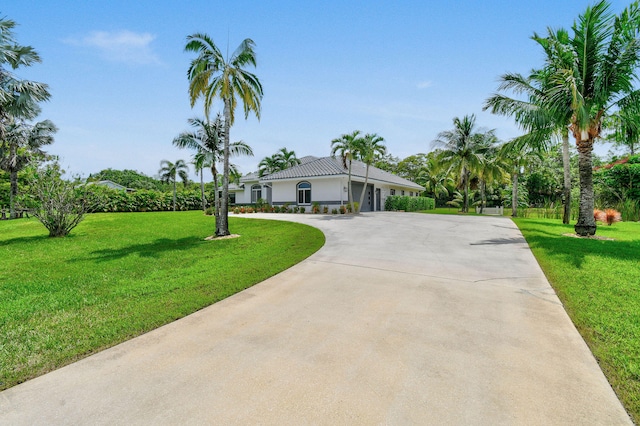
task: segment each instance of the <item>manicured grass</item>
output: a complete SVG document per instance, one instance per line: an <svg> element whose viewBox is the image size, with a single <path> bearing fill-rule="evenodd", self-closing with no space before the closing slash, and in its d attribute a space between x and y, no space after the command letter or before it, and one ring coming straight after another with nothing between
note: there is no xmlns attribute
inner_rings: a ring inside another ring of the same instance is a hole
<svg viewBox="0 0 640 426"><path fill-rule="evenodd" d="M418 213L437 214L458 215L481 216L483 216L475 213L475 207L470 207L469 213L462 213L459 208L453 207L437 207L434 209L418 211L420 212Z"/></svg>
<svg viewBox="0 0 640 426"><path fill-rule="evenodd" d="M230 218L230 230L241 238L209 241L203 239L213 233L214 219L199 212L90 214L67 238L52 239L37 220L1 221L0 227L0 389L7 388L185 316L257 283L299 262L319 249L324 243L324 235L318 230L305 225L276 221Z"/></svg>
<svg viewBox="0 0 640 426"><path fill-rule="evenodd" d="M611 226L598 226L597 235L614 238L615 242L572 238L561 235L573 232L573 225L562 225L561 220L545 219L513 219L524 235L538 261L574 323L593 352L609 381L636 424L640 424L640 229L640 223L617 223Z"/></svg>

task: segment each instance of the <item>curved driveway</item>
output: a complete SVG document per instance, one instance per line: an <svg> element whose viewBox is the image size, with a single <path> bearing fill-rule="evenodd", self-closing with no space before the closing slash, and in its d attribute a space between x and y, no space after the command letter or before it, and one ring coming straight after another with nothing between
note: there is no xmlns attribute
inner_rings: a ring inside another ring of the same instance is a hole
<svg viewBox="0 0 640 426"><path fill-rule="evenodd" d="M0 424L323 424L334 425L377 424L532 424L632 424L541 271L516 226L503 217L471 217L380 212L351 216L300 215L246 215L247 219L260 217L300 221L320 228L328 238L325 246L307 260L245 291L183 319L51 373L0 393Z"/></svg>

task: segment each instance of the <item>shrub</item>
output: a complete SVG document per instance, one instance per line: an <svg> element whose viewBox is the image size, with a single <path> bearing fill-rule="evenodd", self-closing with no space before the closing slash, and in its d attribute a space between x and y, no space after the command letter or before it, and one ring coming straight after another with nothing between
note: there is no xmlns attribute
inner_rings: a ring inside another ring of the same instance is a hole
<svg viewBox="0 0 640 426"><path fill-rule="evenodd" d="M299 210L300 212L301 213L305 213L306 210L304 206L301 206Z"/></svg>
<svg viewBox="0 0 640 426"><path fill-rule="evenodd" d="M597 221L601 222L605 222L606 218L606 215L604 211L597 209L595 209L594 212L594 220Z"/></svg>
<svg viewBox="0 0 640 426"><path fill-rule="evenodd" d="M204 212L205 215L212 216L214 214L214 210L213 207L207 207ZM234 209L234 213L238 213L235 210L237 209Z"/></svg>
<svg viewBox="0 0 640 426"><path fill-rule="evenodd" d="M312 205L312 213L317 214L320 212L320 206L319 202L313 202Z"/></svg>
<svg viewBox="0 0 640 426"><path fill-rule="evenodd" d="M347 210L350 214L352 211L352 207L351 203L347 203L349 204L346 204L346 212Z"/></svg>
<svg viewBox="0 0 640 426"><path fill-rule="evenodd" d="M621 213L613 209L606 209L604 213L605 215L605 222L610 226L615 222L619 222L621 219Z"/></svg>
<svg viewBox="0 0 640 426"><path fill-rule="evenodd" d="M254 213L254 208L252 207L247 207L246 212L249 213Z"/></svg>
<svg viewBox="0 0 640 426"><path fill-rule="evenodd" d="M326 214L327 214L329 210L328 206L324 206L323 209L323 213Z"/></svg>
<svg viewBox="0 0 640 426"><path fill-rule="evenodd" d="M335 215L336 214L338 214L338 209L334 208L333 208L331 213Z"/></svg>
<svg viewBox="0 0 640 426"><path fill-rule="evenodd" d="M354 202L353 205L353 211L355 212L359 212L360 210L359 211L360 205L359 207L359 202Z"/></svg>
<svg viewBox="0 0 640 426"><path fill-rule="evenodd" d="M385 201L385 210L390 211L404 210L410 212L424 210L430 210L435 208L435 202L434 198L424 197L396 196L388 196Z"/></svg>
<svg viewBox="0 0 640 426"><path fill-rule="evenodd" d="M90 209L86 196L89 190L87 186L63 180L61 176L62 172L56 162L37 170L29 181L30 191L19 200L19 205L23 208L28 208L31 212L49 231L49 237L64 237L83 220L85 215Z"/></svg>
<svg viewBox="0 0 640 426"><path fill-rule="evenodd" d="M278 206L273 206L272 209L273 212L276 213L280 213L281 208Z"/></svg>
<svg viewBox="0 0 640 426"><path fill-rule="evenodd" d="M298 213L299 211L299 207L297 206L296 205L293 209L293 213Z"/></svg>
<svg viewBox="0 0 640 426"><path fill-rule="evenodd" d="M342 204L339 208L340 215L341 214L345 214L346 212L347 211L345 206L343 205Z"/></svg>

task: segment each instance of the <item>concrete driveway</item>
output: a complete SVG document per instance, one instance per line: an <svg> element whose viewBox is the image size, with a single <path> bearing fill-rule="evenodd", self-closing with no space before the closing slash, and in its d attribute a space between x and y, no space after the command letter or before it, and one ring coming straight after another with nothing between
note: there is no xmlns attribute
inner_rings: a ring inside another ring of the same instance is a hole
<svg viewBox="0 0 640 426"><path fill-rule="evenodd" d="M0 424L270 424L274 425L435 424L537 425L558 424L632 424L581 337L575 329L514 224L507 218L446 216L380 212L355 216L293 215L246 215L250 218L287 219L311 224L326 233L327 245L304 262L241 293L183 319L51 373L0 393Z"/></svg>

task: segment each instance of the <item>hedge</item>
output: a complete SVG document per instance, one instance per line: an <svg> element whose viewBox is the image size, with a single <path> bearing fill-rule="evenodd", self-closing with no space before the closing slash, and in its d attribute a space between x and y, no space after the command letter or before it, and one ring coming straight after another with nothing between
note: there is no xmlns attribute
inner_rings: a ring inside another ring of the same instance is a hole
<svg viewBox="0 0 640 426"><path fill-rule="evenodd" d="M417 211L435 209L435 201L433 198L423 197L397 196L388 196L385 201L385 210L390 211L394 211L401 210L410 212Z"/></svg>
<svg viewBox="0 0 640 426"><path fill-rule="evenodd" d="M173 192L162 192L154 190L138 190L134 192L126 192L103 187L92 187L87 196L87 201L92 211L97 212L120 212L169 211L173 209ZM201 196L200 191L190 190L177 192L176 197L176 210L197 210L202 209Z"/></svg>

